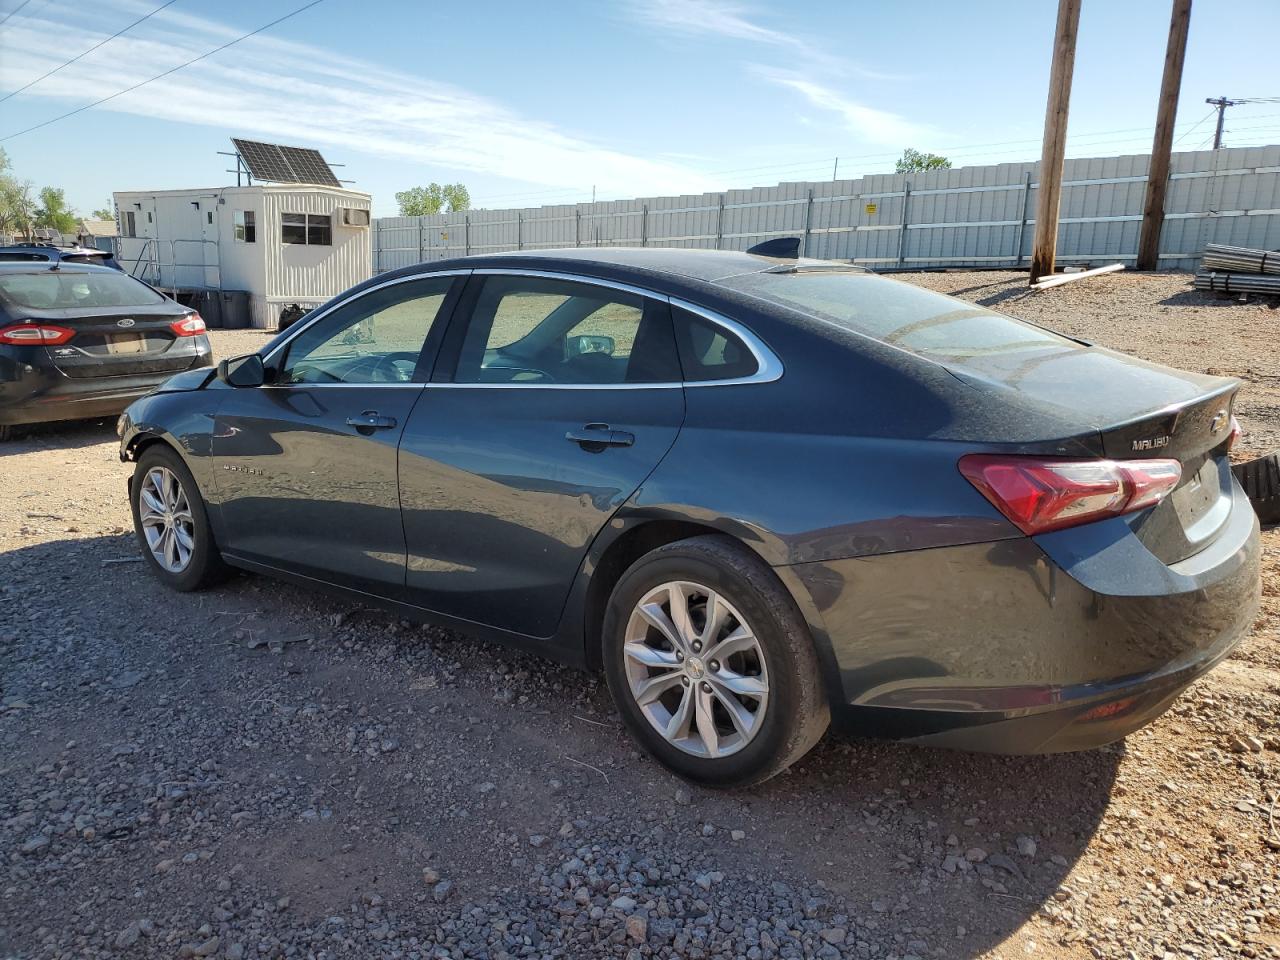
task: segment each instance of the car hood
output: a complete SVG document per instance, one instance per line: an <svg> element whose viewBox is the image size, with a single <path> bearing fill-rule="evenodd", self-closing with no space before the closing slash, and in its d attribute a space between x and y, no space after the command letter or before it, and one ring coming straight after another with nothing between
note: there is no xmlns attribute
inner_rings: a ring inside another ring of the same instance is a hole
<svg viewBox="0 0 1280 960"><path fill-rule="evenodd" d="M158 393L170 393L185 392L203 389L216 375L216 368L208 367L200 368L181 372L169 378L159 385L153 392Z"/></svg>

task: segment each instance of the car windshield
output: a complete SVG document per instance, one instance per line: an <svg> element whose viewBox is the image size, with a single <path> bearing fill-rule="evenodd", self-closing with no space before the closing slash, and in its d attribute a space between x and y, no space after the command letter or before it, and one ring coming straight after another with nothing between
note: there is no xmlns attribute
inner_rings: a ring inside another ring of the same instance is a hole
<svg viewBox="0 0 1280 960"><path fill-rule="evenodd" d="M720 281L722 285L752 296L803 312L836 325L916 353L941 358L957 358L1012 351L1074 346L1073 341L1003 314L905 283L863 272L801 271L784 273L768 272L740 275Z"/></svg>
<svg viewBox="0 0 1280 960"><path fill-rule="evenodd" d="M50 270L39 273L18 273L0 274L0 299L11 305L35 309L96 308L143 306L162 302L164 298L146 285L117 271L103 272L66 272Z"/></svg>

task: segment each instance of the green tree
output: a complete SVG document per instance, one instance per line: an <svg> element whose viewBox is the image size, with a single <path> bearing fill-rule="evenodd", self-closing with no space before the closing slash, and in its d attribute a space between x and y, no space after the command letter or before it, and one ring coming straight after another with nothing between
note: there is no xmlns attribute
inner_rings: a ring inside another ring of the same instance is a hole
<svg viewBox="0 0 1280 960"><path fill-rule="evenodd" d="M900 174L920 172L939 169L950 169L952 165L949 159L940 155L923 152L909 147L904 150L902 157L896 162L895 173Z"/></svg>
<svg viewBox="0 0 1280 960"><path fill-rule="evenodd" d="M0 147L0 234L10 236L16 234L30 235L34 213L34 203L31 197L32 184L28 181L20 180L10 172L10 161L4 149Z"/></svg>
<svg viewBox="0 0 1280 960"><path fill-rule="evenodd" d="M94 210L92 215L94 219L105 220L115 220L115 213L110 207L102 207Z"/></svg>
<svg viewBox="0 0 1280 960"><path fill-rule="evenodd" d="M395 194L401 216L417 216L447 212L456 212L470 209L470 198L468 189L461 183L443 185L433 182L425 187L415 187Z"/></svg>
<svg viewBox="0 0 1280 960"><path fill-rule="evenodd" d="M40 206L36 211L35 221L37 226L52 229L62 233L71 233L76 229L77 219L74 210L67 205L64 189L46 186L39 191Z"/></svg>

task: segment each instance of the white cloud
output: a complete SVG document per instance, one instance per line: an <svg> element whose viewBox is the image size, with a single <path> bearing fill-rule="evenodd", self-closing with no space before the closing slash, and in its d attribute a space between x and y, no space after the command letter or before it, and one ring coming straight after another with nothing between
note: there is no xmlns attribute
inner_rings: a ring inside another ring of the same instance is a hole
<svg viewBox="0 0 1280 960"><path fill-rule="evenodd" d="M329 146L455 170L487 173L542 185L585 188L597 184L602 196L701 192L714 186L700 173L679 163L629 154L564 131L547 122L522 116L500 103L457 86L395 71L324 49L263 34L96 108L158 119L205 125L275 141ZM155 75L223 43L242 32L172 8L22 94L23 98L47 98L50 116ZM96 5L95 32L81 28L80 6L60 20L58 8L38 16L14 17L0 40L0 89L15 89L149 9L133 0ZM14 132L12 122L0 126L0 137ZM62 120L70 140L75 119Z"/></svg>
<svg viewBox="0 0 1280 960"><path fill-rule="evenodd" d="M751 71L766 81L798 93L815 107L838 114L849 131L869 142L899 147L936 136L937 132L934 128L910 121L894 113L867 106L852 99L831 88L795 72L761 65L752 65Z"/></svg>
<svg viewBox="0 0 1280 960"><path fill-rule="evenodd" d="M793 48L802 48L806 45L799 39L784 32L760 26L749 19L749 11L741 5L727 0L637 0L632 5L633 12L641 20L657 27L674 32L695 35L711 34L727 38L752 41Z"/></svg>
<svg viewBox="0 0 1280 960"><path fill-rule="evenodd" d="M841 74L855 74L872 80L895 81L907 79L904 75L879 71L850 60L830 55L799 35L761 25L750 8L733 0L631 0L629 8L635 19L664 31L694 37L713 37L758 43L784 50L802 58L808 67Z"/></svg>

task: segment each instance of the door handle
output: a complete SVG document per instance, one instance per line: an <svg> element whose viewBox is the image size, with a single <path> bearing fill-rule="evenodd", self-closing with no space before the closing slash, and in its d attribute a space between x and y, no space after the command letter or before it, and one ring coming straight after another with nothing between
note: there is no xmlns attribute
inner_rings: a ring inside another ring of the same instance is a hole
<svg viewBox="0 0 1280 960"><path fill-rule="evenodd" d="M565 435L567 440L577 443L587 449L602 449L609 446L624 447L633 446L635 439L634 435L629 432L611 429L608 424L600 423L588 423L579 429L567 431Z"/></svg>
<svg viewBox="0 0 1280 960"><path fill-rule="evenodd" d="M381 415L375 411L365 411L357 416L346 417L346 424L362 430L381 429L386 429L395 427L398 421L393 417Z"/></svg>

